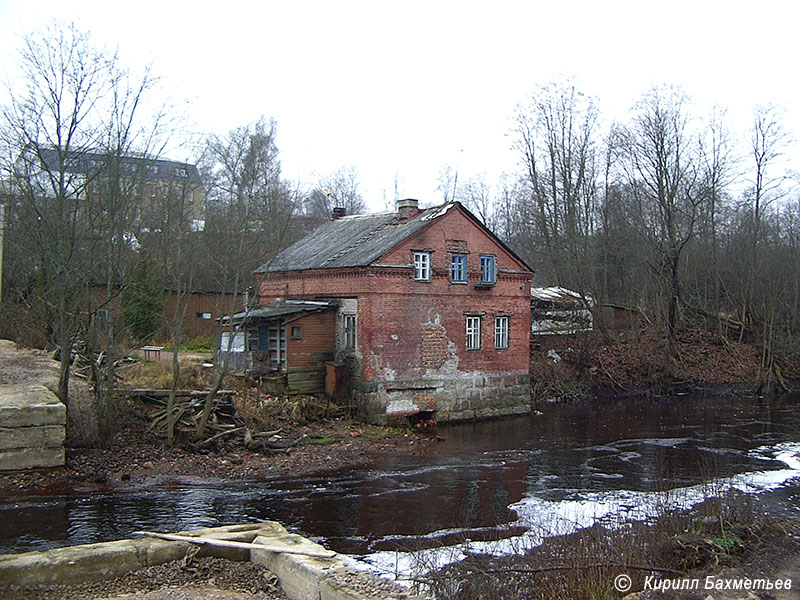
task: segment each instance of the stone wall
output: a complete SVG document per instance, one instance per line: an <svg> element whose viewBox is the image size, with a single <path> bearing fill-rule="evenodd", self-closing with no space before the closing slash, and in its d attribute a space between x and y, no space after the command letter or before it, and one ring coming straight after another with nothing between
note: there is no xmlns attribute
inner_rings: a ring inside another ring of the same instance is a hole
<svg viewBox="0 0 800 600"><path fill-rule="evenodd" d="M353 382L353 393L363 416L369 422L379 424L395 424L418 415L435 418L439 422L464 421L530 413L530 378L528 374L500 374L496 375L478 374L462 374L456 378L438 378L395 381L390 383L364 382Z"/></svg>
<svg viewBox="0 0 800 600"><path fill-rule="evenodd" d="M42 385L34 384L0 385L0 470L11 470L63 466L65 461L64 444L66 428L66 408L51 390Z"/></svg>

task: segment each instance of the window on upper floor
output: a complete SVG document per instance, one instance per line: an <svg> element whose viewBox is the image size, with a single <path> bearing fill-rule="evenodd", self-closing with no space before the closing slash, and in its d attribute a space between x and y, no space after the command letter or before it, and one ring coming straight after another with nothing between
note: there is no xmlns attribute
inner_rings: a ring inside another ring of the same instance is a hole
<svg viewBox="0 0 800 600"><path fill-rule="evenodd" d="M479 350L481 347L481 317L477 316L468 316L466 319L466 350Z"/></svg>
<svg viewBox="0 0 800 600"><path fill-rule="evenodd" d="M415 251L413 255L414 279L420 281L430 281L431 271L430 267L431 265L431 252Z"/></svg>
<svg viewBox="0 0 800 600"><path fill-rule="evenodd" d="M458 253L451 254L450 271L450 278L451 282L462 283L467 283L467 255Z"/></svg>
<svg viewBox="0 0 800 600"><path fill-rule="evenodd" d="M495 284L495 256L491 255L480 255L480 262L481 276L480 283L485 284Z"/></svg>

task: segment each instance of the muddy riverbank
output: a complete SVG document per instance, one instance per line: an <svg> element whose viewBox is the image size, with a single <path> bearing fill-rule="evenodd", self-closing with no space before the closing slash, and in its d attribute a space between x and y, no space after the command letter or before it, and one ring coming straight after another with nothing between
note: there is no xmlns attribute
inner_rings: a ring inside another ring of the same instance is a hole
<svg viewBox="0 0 800 600"><path fill-rule="evenodd" d="M283 449L252 451L240 443L230 442L214 445L203 451L194 451L178 447L166 450L160 435L149 430L148 406L135 399L125 399L120 408L119 427L108 448L67 448L65 467L0 473L0 495L30 494L49 495L85 491L107 491L145 484L150 481L206 479L219 480L261 480L292 477L353 467L367 463L373 456L385 454L414 456L437 444L435 436L412 431L367 425L348 418L325 419L304 425L284 423L279 436L288 442L302 440L290 448Z"/></svg>

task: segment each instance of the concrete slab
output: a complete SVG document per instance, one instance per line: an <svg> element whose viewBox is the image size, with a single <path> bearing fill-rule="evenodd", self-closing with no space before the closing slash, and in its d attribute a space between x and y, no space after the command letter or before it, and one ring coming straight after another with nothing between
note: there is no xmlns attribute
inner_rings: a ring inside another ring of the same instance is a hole
<svg viewBox="0 0 800 600"><path fill-rule="evenodd" d="M57 447L53 448L19 448L0 451L0 471L58 467L65 465L65 451L63 447Z"/></svg>
<svg viewBox="0 0 800 600"><path fill-rule="evenodd" d="M251 561L265 567L278 577L282 588L290 600L362 600L370 598L389 598L411 600L422 600L422 597L414 595L407 589L371 573L353 569L343 557L322 558L292 554L285 554L261 550L251 550ZM284 544L324 550L322 546L298 535L291 534L278 523L270 522L260 535L254 539L258 543L268 543L277 541Z"/></svg>
<svg viewBox="0 0 800 600"><path fill-rule="evenodd" d="M0 556L0 587L9 586L29 587L39 585L56 585L100 580L119 576L131 571L183 558L194 545L189 543L144 538L58 548L41 552L31 552ZM204 529L184 532L184 535L200 535L248 542L255 538L260 524L250 524L225 527ZM200 545L198 556L214 556L237 560L248 560L249 551Z"/></svg>
<svg viewBox="0 0 800 600"><path fill-rule="evenodd" d="M48 448L61 447L65 439L66 428L62 425L44 425L46 426L16 427L12 428L0 427L0 450L5 450L23 448Z"/></svg>
<svg viewBox="0 0 800 600"><path fill-rule="evenodd" d="M58 585L106 579L123 575L128 572L184 558L190 549L198 548L198 556L215 556L235 560L249 560L268 569L278 577L284 591L291 600L365 600L372 599L423 600L406 589L373 574L351 568L343 557L321 558L263 550L245 550L148 538L59 548L42 552L32 552L10 555L0 555L0 588L12 586L27 588L43 585ZM278 522L259 522L247 524L179 532L180 535L269 544L289 545L296 549L326 550L320 545L297 534L291 534Z"/></svg>
<svg viewBox="0 0 800 600"><path fill-rule="evenodd" d="M25 427L49 425L66 425L66 408L54 393L43 385L14 384L0 386L0 427Z"/></svg>

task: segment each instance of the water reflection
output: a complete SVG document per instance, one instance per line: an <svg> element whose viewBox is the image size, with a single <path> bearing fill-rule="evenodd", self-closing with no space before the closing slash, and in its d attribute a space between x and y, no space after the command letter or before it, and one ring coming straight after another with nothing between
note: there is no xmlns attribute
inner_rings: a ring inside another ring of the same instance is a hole
<svg viewBox="0 0 800 600"><path fill-rule="evenodd" d="M439 433L447 439L426 455L414 457L395 455L376 459L370 467L323 476L261 482L191 485L172 484L109 494L87 494L83 496L0 500L0 553L127 537L135 530L178 530L276 518L289 527L322 540L337 550L360 554L388 547L410 547L459 533L472 538L518 535L520 527L532 527L552 513L567 512L592 502L613 508L614 504L643 503L650 493L670 489L688 489L712 477L735 477L745 473L774 472L776 481L770 487L769 503L776 510L790 510L798 489L796 473L770 449L800 440L796 397L769 402L746 399L715 398L660 401L632 401L548 408L545 415L441 427Z"/></svg>

